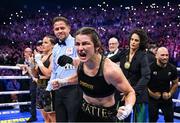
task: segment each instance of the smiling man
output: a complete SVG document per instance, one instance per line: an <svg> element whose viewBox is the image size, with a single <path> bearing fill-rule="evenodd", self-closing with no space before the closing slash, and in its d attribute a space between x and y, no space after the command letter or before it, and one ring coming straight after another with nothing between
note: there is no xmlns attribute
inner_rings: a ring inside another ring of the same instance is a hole
<svg viewBox="0 0 180 123"><path fill-rule="evenodd" d="M58 61L59 57L65 55L70 56L68 57L73 58L77 57L77 54L74 46L75 42L74 38L71 36L70 31L71 29L70 24L67 18L60 16L62 17L55 17L53 20L53 30L55 35L57 39L57 43L54 47L52 53L52 61L53 59L52 67L53 65L52 70L51 77L49 82L54 79L62 79L66 77L68 77L72 75L76 72L76 68L73 65L69 64L68 64L63 67L59 66ZM81 93L77 84L75 85L68 85L59 89L55 91L55 106L56 118L56 122L73 122L76 120L78 111L80 105ZM50 85L47 88L47 90L51 90Z"/></svg>

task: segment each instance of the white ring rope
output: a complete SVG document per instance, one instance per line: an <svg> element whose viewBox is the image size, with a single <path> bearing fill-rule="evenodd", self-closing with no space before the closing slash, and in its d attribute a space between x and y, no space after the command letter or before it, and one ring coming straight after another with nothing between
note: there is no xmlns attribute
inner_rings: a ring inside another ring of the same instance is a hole
<svg viewBox="0 0 180 123"><path fill-rule="evenodd" d="M0 76L0 79L30 79L32 77L26 76Z"/></svg>
<svg viewBox="0 0 180 123"><path fill-rule="evenodd" d="M27 105L32 103L29 101L27 102L21 102L9 103L2 103L1 102L0 107L12 106L19 105Z"/></svg>
<svg viewBox="0 0 180 123"><path fill-rule="evenodd" d="M27 94L31 92L29 91L6 91L4 92L0 92L0 95L15 94Z"/></svg>
<svg viewBox="0 0 180 123"><path fill-rule="evenodd" d="M22 102L8 103L2 103L1 102L0 107L12 106L17 105L27 105L32 103L29 101L27 102ZM0 76L0 79L30 79L30 77L28 76ZM0 92L0 95L15 94L26 94L31 92L29 91L7 91L5 92ZM20 67L16 66L4 66L0 65L0 69L13 69L20 70ZM172 102L179 103L180 103L180 100L176 99L171 99L174 101ZM175 116L179 116L178 117L180 116L179 113L174 112ZM177 70L180 71L180 67L177 67ZM178 82L178 86L180 86L180 82Z"/></svg>
<svg viewBox="0 0 180 123"><path fill-rule="evenodd" d="M15 69L20 70L20 67L18 66L6 66L0 65L0 69Z"/></svg>

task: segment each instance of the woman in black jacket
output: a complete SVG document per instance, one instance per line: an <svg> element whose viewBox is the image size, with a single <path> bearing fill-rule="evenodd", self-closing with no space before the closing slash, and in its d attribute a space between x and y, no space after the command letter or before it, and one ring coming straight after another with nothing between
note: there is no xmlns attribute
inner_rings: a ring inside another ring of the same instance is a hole
<svg viewBox="0 0 180 123"><path fill-rule="evenodd" d="M136 94L136 102L133 108L134 109L133 120L135 122L147 122L149 121L148 114L148 100L147 85L149 81L150 77L150 69L148 63L147 57L145 51L146 46L148 38L146 33L142 30L140 29L136 29L131 32L129 40L129 49L123 51L109 58L114 62L120 62L120 66L127 79L128 79L131 85L134 89ZM130 116L124 121L130 121Z"/></svg>

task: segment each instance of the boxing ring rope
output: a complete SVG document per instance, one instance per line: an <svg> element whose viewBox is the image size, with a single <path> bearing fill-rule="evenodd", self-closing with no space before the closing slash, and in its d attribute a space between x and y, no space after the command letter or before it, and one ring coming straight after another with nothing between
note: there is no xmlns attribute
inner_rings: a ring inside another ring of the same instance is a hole
<svg viewBox="0 0 180 123"><path fill-rule="evenodd" d="M20 67L18 66L6 66L0 65L0 69L13 69L20 70Z"/></svg>
<svg viewBox="0 0 180 123"><path fill-rule="evenodd" d="M5 103L1 103L0 106L1 107L13 106L22 105L28 105L32 103L29 101L25 102L19 102ZM0 76L0 80L3 79L1 80L10 79L29 79L32 77L26 76ZM0 95L17 94L27 94L31 92L27 90L24 91L10 91L0 92ZM0 69L11 69L16 70L20 70L22 69L18 66L4 66L0 65Z"/></svg>
<svg viewBox="0 0 180 123"><path fill-rule="evenodd" d="M0 104L0 107L15 106L18 105L27 105L32 103L29 101L27 102L21 102L9 103L4 103Z"/></svg>
<svg viewBox="0 0 180 123"><path fill-rule="evenodd" d="M0 95L15 94L27 94L31 92L29 91L6 91L4 92L0 92Z"/></svg>
<svg viewBox="0 0 180 123"><path fill-rule="evenodd" d="M20 102L6 103L2 103L1 102L0 107L12 106L21 105L27 105L32 103L29 101L27 102ZM0 80L3 79L29 79L32 77L26 76L0 76ZM27 94L31 92L29 91L7 91L5 92L0 92L0 95L15 94ZM16 66L4 66L0 65L0 69L8 69L21 70L20 67ZM180 100L176 99L171 99L174 101L172 102L179 103L180 103ZM174 111L174 116L180 117L180 114L175 112ZM180 71L180 67L177 67L177 70ZM180 82L178 82L178 86L180 86ZM160 111L161 113L161 110Z"/></svg>
<svg viewBox="0 0 180 123"><path fill-rule="evenodd" d="M28 76L0 76L0 79L30 79L30 77Z"/></svg>

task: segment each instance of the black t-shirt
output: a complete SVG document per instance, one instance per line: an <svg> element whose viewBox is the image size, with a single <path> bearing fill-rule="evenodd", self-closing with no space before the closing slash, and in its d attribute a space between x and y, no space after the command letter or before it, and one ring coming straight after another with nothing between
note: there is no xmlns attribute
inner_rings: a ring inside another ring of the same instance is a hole
<svg viewBox="0 0 180 123"><path fill-rule="evenodd" d="M167 65L165 68L163 68L159 66L158 66L156 62L153 62L150 67L151 71L151 78L148 84L149 89L152 91L157 92L155 91L162 92L168 92L170 89L170 81L177 79L177 70L175 66L169 63Z"/></svg>

